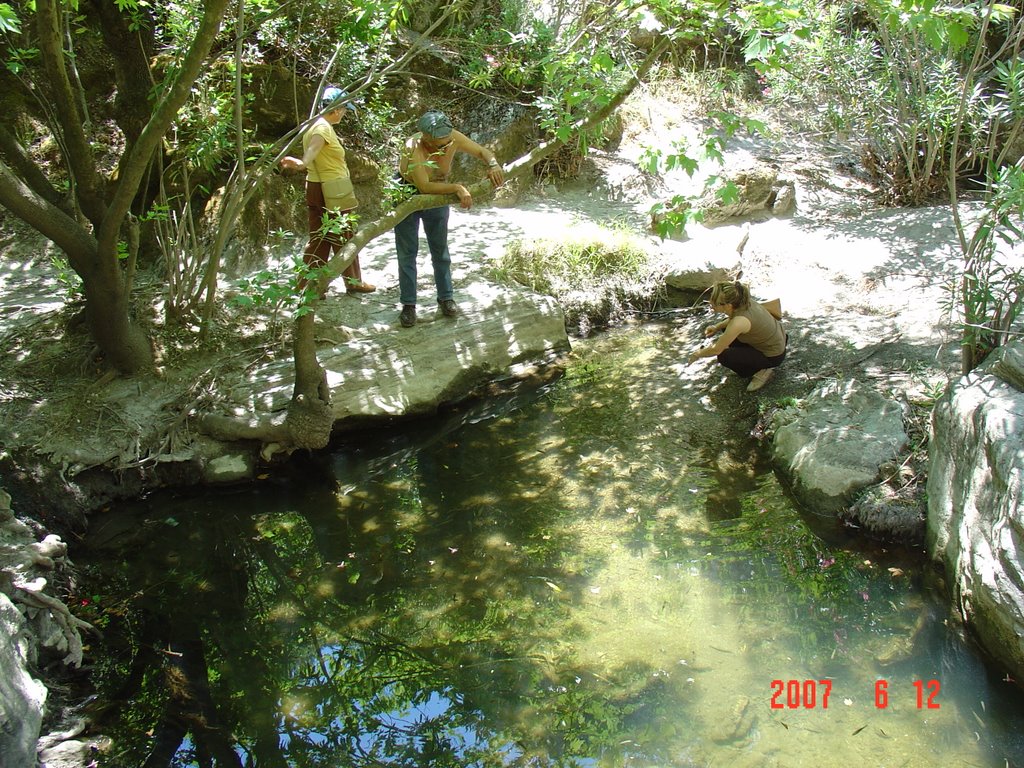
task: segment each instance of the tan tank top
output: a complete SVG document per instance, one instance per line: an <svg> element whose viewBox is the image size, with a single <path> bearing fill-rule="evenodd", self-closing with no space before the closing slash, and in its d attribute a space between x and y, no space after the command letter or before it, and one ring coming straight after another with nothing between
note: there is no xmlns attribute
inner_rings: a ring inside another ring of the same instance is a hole
<svg viewBox="0 0 1024 768"><path fill-rule="evenodd" d="M738 335L738 340L751 346L758 350L768 357L774 357L782 354L786 348L786 338L785 333L780 322L758 303L751 300L748 307L742 310L737 310L733 315L746 317L752 326L749 332Z"/></svg>

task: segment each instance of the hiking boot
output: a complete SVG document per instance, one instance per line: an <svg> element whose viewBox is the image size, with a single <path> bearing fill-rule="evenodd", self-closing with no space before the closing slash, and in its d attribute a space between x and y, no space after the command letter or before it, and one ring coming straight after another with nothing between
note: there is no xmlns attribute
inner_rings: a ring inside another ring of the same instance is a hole
<svg viewBox="0 0 1024 768"><path fill-rule="evenodd" d="M416 305L403 305L403 308L400 314L399 319L402 327L413 327L416 323Z"/></svg>
<svg viewBox="0 0 1024 768"><path fill-rule="evenodd" d="M774 374L774 369L763 369L756 372L752 377L746 389L747 392L753 392L760 389L771 379Z"/></svg>
<svg viewBox="0 0 1024 768"><path fill-rule="evenodd" d="M459 315L459 309L455 302L451 299L439 301L442 314L446 317L455 317Z"/></svg>

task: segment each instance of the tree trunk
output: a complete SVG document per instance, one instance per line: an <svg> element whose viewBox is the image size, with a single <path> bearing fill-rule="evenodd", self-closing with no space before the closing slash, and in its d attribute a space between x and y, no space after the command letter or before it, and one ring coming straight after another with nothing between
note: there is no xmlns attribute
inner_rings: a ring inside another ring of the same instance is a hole
<svg viewBox="0 0 1024 768"><path fill-rule="evenodd" d="M207 0L187 52L173 69L173 75L158 94L156 104L149 108L146 72L127 73L119 64L118 92L129 88L128 98L143 99L132 108L122 106L122 125L128 142L120 159L112 188L98 170L90 137L78 108L79 101L66 66L62 23L65 4L57 0L37 0L35 14L39 48L54 106L55 133L62 138L60 145L72 179L72 189L80 208L93 227L91 231L56 207L51 193L37 190L22 181L6 162L0 161L0 204L57 244L67 255L72 268L82 277L91 330L108 363L121 373L132 374L149 366L153 354L145 334L130 318L130 281L118 257L118 242L122 237L125 220L147 177L155 152L160 151L164 137L205 65L229 0ZM147 66L145 51L138 50L138 39L117 15L119 8L109 0L94 0L94 7L110 26L105 39L115 57L120 54L127 69ZM26 158L16 151L12 163L22 164ZM37 186L40 176L23 172Z"/></svg>
<svg viewBox="0 0 1024 768"><path fill-rule="evenodd" d="M91 279L83 275L83 290L86 300L86 315L93 338L103 353L107 364L116 371L126 373L135 373L150 369L153 361L153 350L147 334L130 319L130 299L122 279L112 281Z"/></svg>
<svg viewBox="0 0 1024 768"><path fill-rule="evenodd" d="M295 384L285 423L294 446L298 448L320 449L328 444L334 421L326 375L316 356L314 332L314 309L296 319L293 343L293 355L295 362Z"/></svg>

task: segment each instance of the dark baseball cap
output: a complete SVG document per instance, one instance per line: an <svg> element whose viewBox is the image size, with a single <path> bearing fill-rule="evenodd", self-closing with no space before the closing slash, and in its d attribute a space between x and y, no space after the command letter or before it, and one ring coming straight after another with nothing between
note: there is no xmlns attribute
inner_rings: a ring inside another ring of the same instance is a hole
<svg viewBox="0 0 1024 768"><path fill-rule="evenodd" d="M453 128L451 120L443 112L431 110L422 115L417 122L417 126L420 132L432 138L443 138L451 134Z"/></svg>

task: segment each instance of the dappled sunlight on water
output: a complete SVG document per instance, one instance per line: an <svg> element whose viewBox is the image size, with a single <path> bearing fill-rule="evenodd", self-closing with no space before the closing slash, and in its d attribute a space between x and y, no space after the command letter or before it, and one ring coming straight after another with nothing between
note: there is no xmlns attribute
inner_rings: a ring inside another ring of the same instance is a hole
<svg viewBox="0 0 1024 768"><path fill-rule="evenodd" d="M101 725L116 741L110 765L137 765L161 748L174 765L200 765L204 755L233 754L252 765L792 766L1019 765L1024 759L1022 699L961 640L932 586L937 580L920 555L858 543L830 522L800 514L774 476L750 430L770 396L750 398L740 382L713 368L680 368L680 345L696 331L684 321L629 327L578 345L565 377L539 392L514 394L484 407L408 426L402 433L353 435L333 455L294 463L294 477L226 494L155 500L99 518L76 562L86 566L91 618L105 629L104 645L95 647L106 716ZM928 709L931 680L941 686Z"/></svg>

